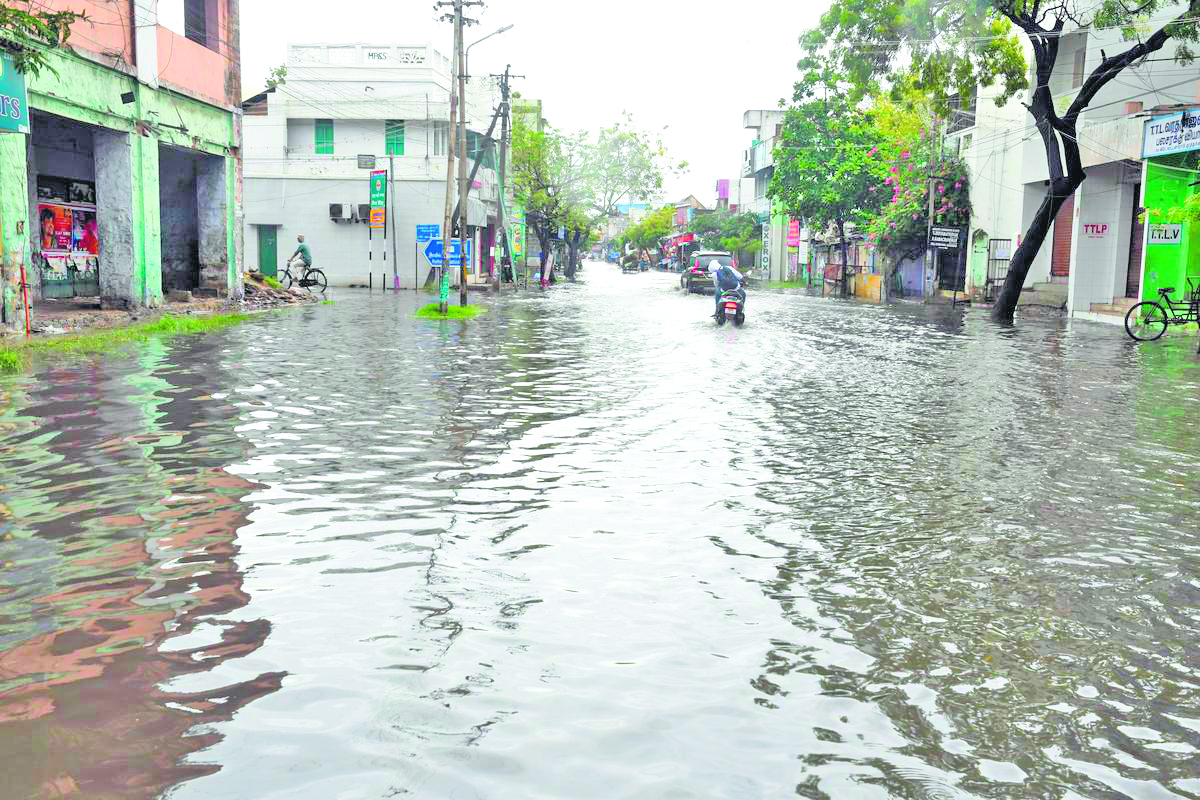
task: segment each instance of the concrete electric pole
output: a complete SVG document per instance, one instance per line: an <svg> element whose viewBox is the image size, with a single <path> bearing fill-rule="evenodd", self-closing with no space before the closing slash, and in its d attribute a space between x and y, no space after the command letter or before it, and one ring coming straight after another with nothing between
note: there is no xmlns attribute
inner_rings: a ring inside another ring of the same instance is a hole
<svg viewBox="0 0 1200 800"><path fill-rule="evenodd" d="M456 155L459 159L458 190L460 205L460 304L467 305L466 218L466 203L467 191L465 169L466 141L465 126L466 109L465 70L463 46L463 25L476 22L464 18L463 11L468 6L483 6L482 0L443 0L435 4L435 8L451 7L454 13L445 15L442 19L453 22L454 34L453 70L450 91L450 115L448 135L448 157L445 213L442 241L443 261L439 302L439 311L444 314L447 310L450 260L449 243L453 230L454 167Z"/></svg>

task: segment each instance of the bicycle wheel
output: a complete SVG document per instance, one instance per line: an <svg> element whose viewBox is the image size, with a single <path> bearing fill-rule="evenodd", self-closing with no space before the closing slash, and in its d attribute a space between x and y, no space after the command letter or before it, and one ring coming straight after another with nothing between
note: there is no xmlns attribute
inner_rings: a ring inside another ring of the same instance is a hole
<svg viewBox="0 0 1200 800"><path fill-rule="evenodd" d="M1155 302L1149 301L1144 301L1135 305L1128 311L1124 322L1126 331L1130 337L1138 341L1154 341L1161 337L1166 331L1168 324L1168 316L1162 306Z"/></svg>
<svg viewBox="0 0 1200 800"><path fill-rule="evenodd" d="M285 272L277 278L284 289L291 289L293 282L293 277L289 270L285 270Z"/></svg>
<svg viewBox="0 0 1200 800"><path fill-rule="evenodd" d="M303 283L310 292L317 292L324 293L327 287L327 279L324 273L319 269L314 269L307 270Z"/></svg>

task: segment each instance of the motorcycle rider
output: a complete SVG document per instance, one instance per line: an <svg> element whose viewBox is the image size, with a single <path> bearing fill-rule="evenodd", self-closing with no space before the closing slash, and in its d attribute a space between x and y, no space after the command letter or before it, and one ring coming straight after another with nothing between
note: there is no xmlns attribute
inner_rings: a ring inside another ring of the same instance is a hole
<svg viewBox="0 0 1200 800"><path fill-rule="evenodd" d="M741 290L744 280L744 276L732 266L723 266L717 259L713 259L708 266L708 270L713 281L714 287L715 302L714 319L718 316L721 305L721 297L724 291Z"/></svg>

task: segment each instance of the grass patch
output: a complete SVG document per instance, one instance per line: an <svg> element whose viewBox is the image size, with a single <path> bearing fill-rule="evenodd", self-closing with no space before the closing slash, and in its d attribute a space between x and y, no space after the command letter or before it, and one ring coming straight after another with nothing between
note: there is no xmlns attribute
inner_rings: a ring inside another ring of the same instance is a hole
<svg viewBox="0 0 1200 800"><path fill-rule="evenodd" d="M433 303L420 308L416 314L417 318L424 319L469 319L484 313L485 309L476 305L458 306L449 304L446 315L439 313L439 304Z"/></svg>
<svg viewBox="0 0 1200 800"><path fill-rule="evenodd" d="M216 331L235 325L252 318L251 314L227 313L205 316L184 316L166 315L152 321L126 327L99 330L40 339L24 340L10 344L0 344L0 371L14 372L20 370L24 364L26 356L37 353L90 353L103 352L127 344L141 342L154 337L172 336Z"/></svg>
<svg viewBox="0 0 1200 800"><path fill-rule="evenodd" d="M263 282L269 287L273 289L283 289L282 285L276 278L269 276L264 275Z"/></svg>
<svg viewBox="0 0 1200 800"><path fill-rule="evenodd" d="M321 301L320 305L334 305L335 301L327 299Z"/></svg>

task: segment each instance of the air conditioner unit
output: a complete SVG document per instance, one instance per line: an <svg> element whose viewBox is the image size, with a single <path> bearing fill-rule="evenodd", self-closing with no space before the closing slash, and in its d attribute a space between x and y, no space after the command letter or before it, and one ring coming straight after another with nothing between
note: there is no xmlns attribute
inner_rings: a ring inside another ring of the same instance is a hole
<svg viewBox="0 0 1200 800"><path fill-rule="evenodd" d="M351 210L349 204L330 204L329 209L330 219L335 221L345 221L350 219Z"/></svg>
<svg viewBox="0 0 1200 800"><path fill-rule="evenodd" d="M370 204L357 204L357 219L362 222L369 222L371 208Z"/></svg>

